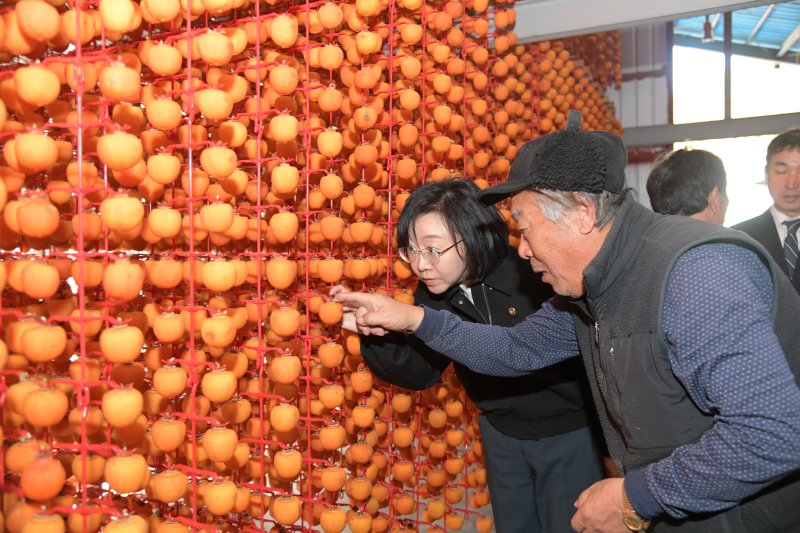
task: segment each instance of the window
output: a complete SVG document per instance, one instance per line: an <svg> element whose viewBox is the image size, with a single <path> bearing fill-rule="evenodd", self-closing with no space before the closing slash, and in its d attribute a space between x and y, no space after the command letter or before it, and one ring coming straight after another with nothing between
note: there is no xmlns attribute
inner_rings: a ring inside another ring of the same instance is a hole
<svg viewBox="0 0 800 533"><path fill-rule="evenodd" d="M797 112L800 108L800 65L736 55L731 57L731 118L739 118Z"/></svg>
<svg viewBox="0 0 800 533"><path fill-rule="evenodd" d="M695 48L675 46L673 50L673 123L679 124L712 121L724 119L724 56L721 52L708 51Z"/></svg>

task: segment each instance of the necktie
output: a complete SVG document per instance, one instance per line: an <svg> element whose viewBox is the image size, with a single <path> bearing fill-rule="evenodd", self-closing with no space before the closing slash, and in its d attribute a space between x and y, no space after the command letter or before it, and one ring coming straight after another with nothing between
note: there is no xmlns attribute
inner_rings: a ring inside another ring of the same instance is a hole
<svg viewBox="0 0 800 533"><path fill-rule="evenodd" d="M784 243L784 253L787 264L789 276L792 277L797 262L798 254L798 244L797 231L800 226L800 219L786 221L782 222L787 226L788 233Z"/></svg>

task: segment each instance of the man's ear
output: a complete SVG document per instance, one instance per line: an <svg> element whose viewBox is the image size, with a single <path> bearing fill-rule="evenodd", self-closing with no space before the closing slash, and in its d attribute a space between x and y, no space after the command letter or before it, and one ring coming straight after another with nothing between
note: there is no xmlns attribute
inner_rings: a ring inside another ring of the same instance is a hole
<svg viewBox="0 0 800 533"><path fill-rule="evenodd" d="M712 213L717 214L721 206L719 195L719 190L717 186L714 186L710 192L707 198L708 207Z"/></svg>
<svg viewBox="0 0 800 533"><path fill-rule="evenodd" d="M584 195L576 193L573 193L573 197L576 204L575 215L578 222L578 229L580 233L585 235L590 233L595 227L597 216L596 207L594 203Z"/></svg>

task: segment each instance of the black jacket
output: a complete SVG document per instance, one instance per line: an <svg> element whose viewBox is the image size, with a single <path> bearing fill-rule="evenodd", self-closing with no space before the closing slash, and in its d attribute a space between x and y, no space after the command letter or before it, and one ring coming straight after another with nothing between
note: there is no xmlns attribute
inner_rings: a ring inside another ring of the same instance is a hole
<svg viewBox="0 0 800 533"><path fill-rule="evenodd" d="M758 216L735 225L731 228L744 232L762 245L769 252L771 256L787 276L789 275L782 243L779 237L773 216L770 210L767 211ZM800 268L796 268L793 276L791 280L793 286L798 293L800 293Z"/></svg>
<svg viewBox="0 0 800 533"><path fill-rule="evenodd" d="M587 408L591 408L588 385L580 358L572 358L557 365L517 378L504 378L477 374L461 364L454 363L456 372L470 398L498 431L517 439L534 439L565 433L588 425ZM474 306L458 286L451 287L445 294L432 295L422 283L415 292L415 303L435 309L446 309L469 321L508 327L516 324L535 311L552 295L551 289L532 273L530 265L519 257L514 248L509 247L507 257L483 282L471 286ZM362 336L362 354L367 364L376 376L396 385L414 390L426 389L437 383L442 373L452 361L445 356L428 348L412 336L393 333L384 337Z"/></svg>

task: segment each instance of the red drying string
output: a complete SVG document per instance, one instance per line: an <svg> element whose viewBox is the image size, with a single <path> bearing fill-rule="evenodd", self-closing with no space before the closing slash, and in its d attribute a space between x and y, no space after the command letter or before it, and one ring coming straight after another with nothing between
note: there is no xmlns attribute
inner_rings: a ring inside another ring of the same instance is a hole
<svg viewBox="0 0 800 533"><path fill-rule="evenodd" d="M98 206L87 196L92 190L83 183L82 165L87 155L82 136L77 135L76 145L79 174L75 215L79 222L76 233L77 250L53 254L76 260L78 265L77 316L65 317L56 315L49 317L49 321L88 324L95 319L87 313L93 302L100 301L106 326L115 321L101 289L88 288L85 282L87 261L113 262L118 255L110 251L109 232L104 233L99 252L88 240L83 223L88 209ZM188 193L183 201L176 195L164 200L188 215L194 214L191 204L213 199L198 192L197 176L194 171L200 150L208 144L191 141L198 114L194 99L192 40L197 38L199 29L186 21L183 26L157 36L168 39L187 39L187 89L183 95L186 99L187 143L176 143L165 147L168 152L182 151L187 155ZM110 365L103 366L100 380L90 379L88 362L97 355L90 347L90 339L83 334L76 334L80 379L69 382L77 389L77 406L82 413L80 442L73 445L57 445L60 449L86 457L97 454L109 457L119 452L109 433L103 443L90 442L85 413L100 402L91 399L90 390L98 385L117 386L110 378ZM160 257L189 261L189 276L185 285L169 294L147 288L146 295L154 300L166 296L185 299L183 304L175 303L174 310L190 312L189 340L184 347L194 347L197 341L194 312L208 310L208 306L195 296L205 289L197 283L196 260L216 256L218 252L211 241L189 238L185 250L161 250ZM247 301L257 305L256 337L262 339L264 335L262 306L272 302L269 287L263 283L263 260L271 258L273 252L262 245L262 225L256 225L255 253L234 248L225 257L255 260L255 290L232 291L231 295L237 298L247 293L251 296ZM394 158L402 155L392 152L384 159L389 178L387 186L378 190L391 201L388 216L379 222L386 229L387 243L378 257L385 259L388 269L381 279L387 291L409 288L408 282L398 280L391 272L392 261L397 257L390 241L395 222L391 209L396 193L400 192L395 180ZM344 340L329 330L314 334L314 322L309 306L305 305L305 315L299 337L306 370L300 380L306 399L311 398L315 379L309 372L316 343L329 338ZM310 272L310 260L324 255L322 249L311 241L307 231L303 242L288 247L288 256L305 264L302 278L306 288L286 292L286 296L307 305L314 282ZM386 122L377 126L388 133L390 147L400 123L395 121L394 72L396 61L393 36L397 28L395 17L398 8L393 0L389 7L388 77L390 94ZM268 418L267 406L270 401L279 399L279 395L268 393L262 385L273 349L259 346L254 348L256 355L255 377L260 381L257 392L239 394L258 405L257 416L263 424ZM98 493L95 487L77 486L80 503L73 511L86 517L99 511L90 505L101 505L117 514L129 509L128 505L115 508L108 493ZM97 109L100 122L92 127L111 128L109 102L87 101L80 81L74 94L78 129L86 129L81 113L88 108ZM429 79L436 71L423 53L422 100L420 142L424 159L433 133L426 130L427 121L431 119L427 103ZM216 478L218 473L200 467L195 452L190 457L176 456L155 466L157 473L172 465L172 461L187 460L174 465L195 479ZM245 20L255 22L256 41L252 48L258 61L257 69L265 69L275 64L264 62L260 34L262 20L276 16L275 12L261 14L261 4L255 4L255 16L238 20L234 17L225 23L232 25ZM189 401L193 406L198 396L202 371L211 364L195 358L200 352L189 352L193 356L185 363L189 370ZM427 396L416 394L417 449L415 465L419 473L424 464L421 440L426 434L422 417L423 409L435 406L436 402L427 403ZM80 66L105 55L121 51L119 47L106 47L104 38L98 49L78 44L70 61ZM264 174L267 165L276 161L276 156L263 154L257 149L255 158L239 160L244 167L253 169L257 188L266 187L268 180ZM264 138L263 123L275 113L261 108L262 85L255 83L256 106L255 113L247 115L253 122L257 147ZM296 446L258 436L242 438L255 449L262 471L268 469L265 448ZM197 435L200 428L217 422L215 418L190 411L182 416L190 425L188 441L194 451L198 445ZM191 516L179 516L173 506L158 505L160 512L190 527L205 527L196 505L191 505ZM303 449L306 474L310 480L314 466L342 463L342 456L334 454L330 459L319 460ZM302 130L303 152L307 163L314 153L313 138L317 131L306 120ZM329 421L305 413L299 420L307 442L311 442L313 429ZM237 473L234 477L239 486L262 492L278 494L282 492L262 482L251 482ZM306 81L298 91L303 91L305 107L299 114L308 117L311 113L311 97L310 66L305 63ZM259 215L277 207L267 205L258 194L254 206L239 207L238 212ZM424 523L420 500L415 517L395 516L391 506L386 513L392 521L409 521L418 525ZM307 489L301 495L299 489L293 491L307 504L328 502L317 496L308 482ZM313 171L305 167L302 171L304 191L307 199L313 187ZM417 486L398 489L389 484L390 499L394 493L405 492L421 497L421 478ZM298 213L307 229L319 213L307 207ZM425 160L420 163L420 178L424 183L436 163ZM290 8L293 12L306 14L321 4L306 2ZM305 30L306 43L291 52L308 53L312 46L310 31L307 24ZM389 470L398 456L388 444L380 448L387 456ZM422 26L426 27L434 8L424 3L422 10ZM390 401L395 389L377 381L374 389L386 392L386 400ZM232 522L244 530L256 529L243 518L232 518ZM450 506L450 510L472 515L467 494L463 508ZM377 417L391 427L403 422L391 415ZM0 383L0 404L6 389L6 377L16 374L6 370ZM466 93L459 105L462 117L468 117ZM189 235L195 234L195 218L188 216ZM312 525L304 520L295 530L310 531ZM459 140L463 145L469 132L465 123ZM497 57L493 54L483 69L486 74ZM75 7L84 17L85 4L76 0ZM216 23L206 15L205 28L212 27ZM328 161L329 171L344 160ZM464 46L458 51L461 57L466 59L468 50ZM465 155L460 162L460 170L466 170L467 162ZM460 74L459 83L466 89L467 78ZM341 493L337 503L348 505L346 497ZM330 32L324 36L331 43L337 35ZM104 172L103 186L109 188L109 177ZM430 42L426 32L422 45L424 49ZM469 15L465 14L457 23L463 26ZM193 496L197 502L197 484L193 483ZM20 313L3 307L1 313ZM267 510L263 499L260 504L263 515ZM17 258L22 254L13 252L6 257ZM331 379L341 378L343 374L335 372ZM487 86L482 96L489 102ZM334 255L341 256L341 249L333 249ZM181 76L174 76L172 81L182 81ZM469 489L462 476L461 486ZM486 46L488 37L479 41ZM471 445L468 435L464 446ZM317 284L316 289L328 289ZM194 0L189 0L189 11ZM486 175L485 169L477 175Z"/></svg>

